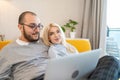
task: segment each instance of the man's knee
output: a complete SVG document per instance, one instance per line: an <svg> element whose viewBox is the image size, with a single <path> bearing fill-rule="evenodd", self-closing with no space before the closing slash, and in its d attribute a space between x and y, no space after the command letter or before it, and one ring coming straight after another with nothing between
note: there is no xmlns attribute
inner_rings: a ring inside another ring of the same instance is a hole
<svg viewBox="0 0 120 80"><path fill-rule="evenodd" d="M116 58L112 56L104 56L100 58L98 63L100 64L98 65L107 65L112 66L113 65L117 67L115 68L119 68L120 67L119 60Z"/></svg>
<svg viewBox="0 0 120 80"><path fill-rule="evenodd" d="M90 73L92 74L88 77L89 79L90 80L117 80L119 71L119 59L118 61L115 57L111 56L103 56L105 57L101 57L99 60L96 68L93 72L94 73Z"/></svg>

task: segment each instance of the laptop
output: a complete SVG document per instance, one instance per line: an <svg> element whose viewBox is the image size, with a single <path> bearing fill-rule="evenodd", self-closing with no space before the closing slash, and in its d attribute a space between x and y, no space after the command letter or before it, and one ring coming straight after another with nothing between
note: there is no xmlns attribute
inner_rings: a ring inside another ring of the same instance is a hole
<svg viewBox="0 0 120 80"><path fill-rule="evenodd" d="M76 54L72 55L59 58L49 60L47 65L45 75L44 80L86 80L86 79L88 76L95 68L99 59L101 51L103 50L100 49L94 49L96 50L86 51L88 52L83 52L79 54Z"/></svg>

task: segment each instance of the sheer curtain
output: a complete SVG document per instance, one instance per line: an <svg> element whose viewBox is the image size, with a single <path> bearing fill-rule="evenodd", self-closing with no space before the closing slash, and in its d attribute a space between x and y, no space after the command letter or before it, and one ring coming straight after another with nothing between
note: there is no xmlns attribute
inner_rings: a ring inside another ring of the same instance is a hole
<svg viewBox="0 0 120 80"><path fill-rule="evenodd" d="M95 49L100 47L100 41L101 35L100 37L102 30L101 32L102 27L104 27L106 26L101 24L103 24L103 17L104 13L103 12L105 7L104 4L104 0L84 0L84 1L83 5L84 4L82 13L81 24L79 28L78 26L77 37L84 38L88 38L90 40L92 47L92 49Z"/></svg>

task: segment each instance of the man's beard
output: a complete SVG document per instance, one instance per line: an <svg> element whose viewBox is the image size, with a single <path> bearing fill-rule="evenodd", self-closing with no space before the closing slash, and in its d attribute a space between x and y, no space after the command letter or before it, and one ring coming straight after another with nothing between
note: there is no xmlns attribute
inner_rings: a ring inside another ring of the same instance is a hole
<svg viewBox="0 0 120 80"><path fill-rule="evenodd" d="M30 42L35 42L39 40L40 36L39 37L39 32L34 33L34 34L38 34L38 38L37 39L33 39L32 36L28 35L25 30L23 26L23 33L25 38Z"/></svg>

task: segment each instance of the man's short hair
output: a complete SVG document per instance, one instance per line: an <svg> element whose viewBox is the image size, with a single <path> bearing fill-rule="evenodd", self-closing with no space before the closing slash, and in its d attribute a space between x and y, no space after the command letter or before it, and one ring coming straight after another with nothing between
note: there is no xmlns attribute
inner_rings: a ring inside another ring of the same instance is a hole
<svg viewBox="0 0 120 80"><path fill-rule="evenodd" d="M24 11L26 12L21 13L21 15L20 15L18 20L18 24L23 24L24 22L24 18L26 14L30 14L35 16L37 15L33 12L29 11Z"/></svg>

